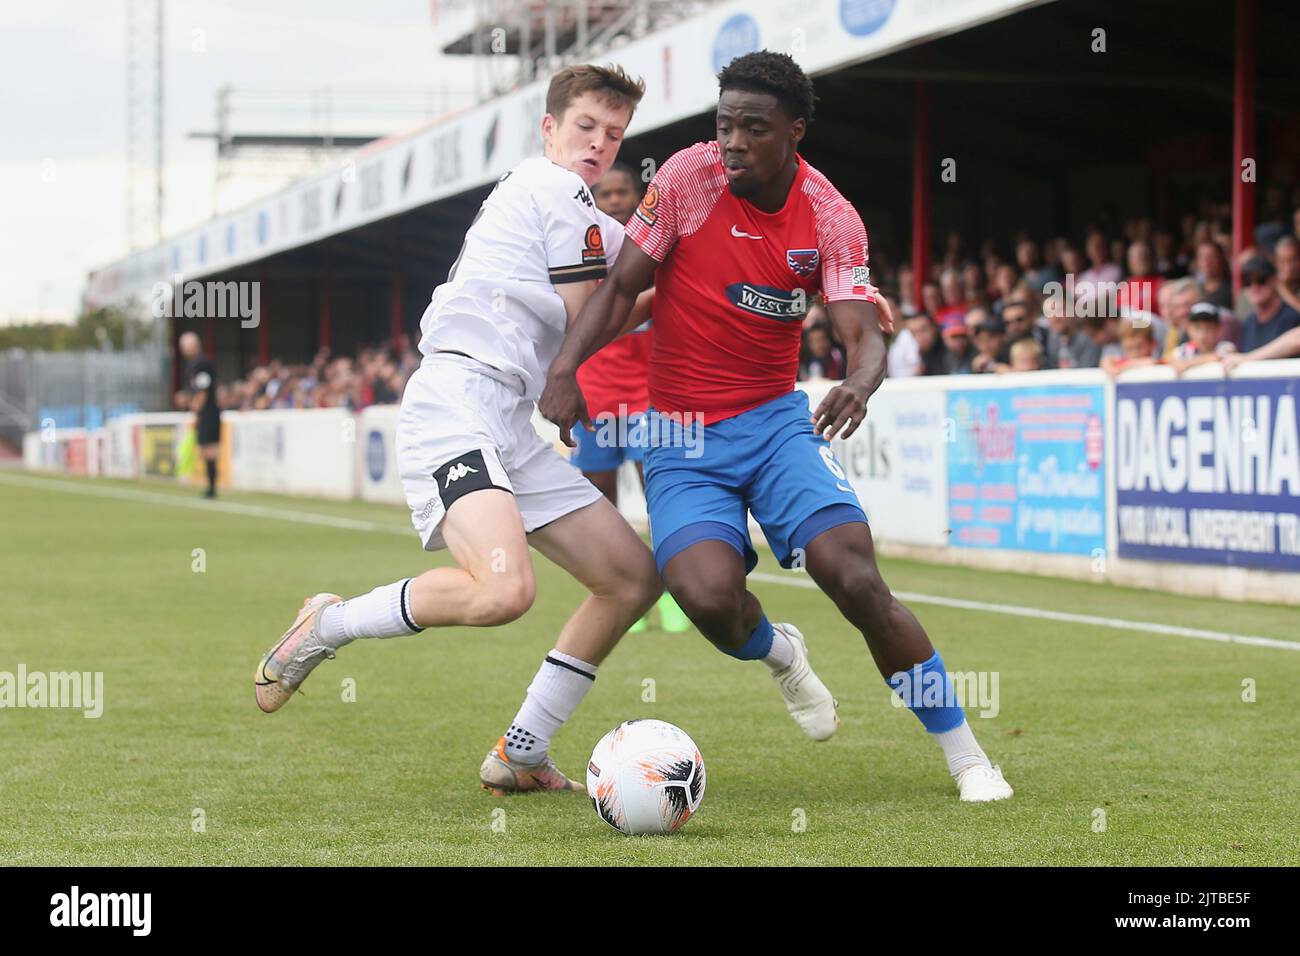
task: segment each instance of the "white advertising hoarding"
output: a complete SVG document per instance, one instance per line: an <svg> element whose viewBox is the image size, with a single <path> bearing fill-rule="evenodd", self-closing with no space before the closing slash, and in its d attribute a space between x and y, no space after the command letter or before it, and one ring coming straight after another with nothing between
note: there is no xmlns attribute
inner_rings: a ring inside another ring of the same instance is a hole
<svg viewBox="0 0 1300 956"><path fill-rule="evenodd" d="M351 412L342 408L231 412L222 416L230 435L231 487L240 490L351 499L356 493L354 477L357 424Z"/></svg>
<svg viewBox="0 0 1300 956"><path fill-rule="evenodd" d="M863 507L876 539L940 546L948 545L947 494L947 449L945 439L945 393L931 380L889 381L870 399L866 420L848 440L835 439L831 445ZM810 395L810 408L814 408L835 383L810 381L799 386Z"/></svg>
<svg viewBox="0 0 1300 956"><path fill-rule="evenodd" d="M362 500L406 504L395 453L395 435L399 405L384 405L367 408L359 415L356 446L358 457L359 492Z"/></svg>

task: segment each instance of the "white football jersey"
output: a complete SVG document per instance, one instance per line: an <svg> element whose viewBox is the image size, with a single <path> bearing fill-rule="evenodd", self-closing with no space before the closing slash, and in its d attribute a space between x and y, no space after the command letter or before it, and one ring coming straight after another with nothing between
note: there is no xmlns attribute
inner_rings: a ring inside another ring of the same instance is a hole
<svg viewBox="0 0 1300 956"><path fill-rule="evenodd" d="M426 357L438 351L461 352L523 384L525 398L539 398L548 369L562 343L566 327L565 307L554 286L566 283L603 278L622 248L623 226L597 209L589 188L577 174L542 157L524 160L503 176L483 204L465 236L464 244L446 282L436 289L422 319L420 350Z"/></svg>

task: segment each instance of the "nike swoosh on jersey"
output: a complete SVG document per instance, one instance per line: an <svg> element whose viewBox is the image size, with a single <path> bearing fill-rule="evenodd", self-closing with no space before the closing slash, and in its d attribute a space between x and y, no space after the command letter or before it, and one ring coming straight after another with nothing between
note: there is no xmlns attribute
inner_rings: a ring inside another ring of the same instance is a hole
<svg viewBox="0 0 1300 956"><path fill-rule="evenodd" d="M740 231L734 224L731 228L731 236L738 238L746 238L756 240L760 240L764 237L749 234L746 232Z"/></svg>

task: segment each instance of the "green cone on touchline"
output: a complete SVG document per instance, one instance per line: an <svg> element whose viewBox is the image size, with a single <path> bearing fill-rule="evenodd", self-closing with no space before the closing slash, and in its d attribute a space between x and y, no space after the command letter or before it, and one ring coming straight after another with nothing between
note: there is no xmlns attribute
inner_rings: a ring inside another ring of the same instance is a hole
<svg viewBox="0 0 1300 956"><path fill-rule="evenodd" d="M677 604L669 592L665 591L657 603L662 629L670 633L681 633L691 629L692 625L689 619Z"/></svg>
<svg viewBox="0 0 1300 956"><path fill-rule="evenodd" d="M638 633L646 631L648 628L648 621L646 617L642 617L629 628L628 633Z"/></svg>

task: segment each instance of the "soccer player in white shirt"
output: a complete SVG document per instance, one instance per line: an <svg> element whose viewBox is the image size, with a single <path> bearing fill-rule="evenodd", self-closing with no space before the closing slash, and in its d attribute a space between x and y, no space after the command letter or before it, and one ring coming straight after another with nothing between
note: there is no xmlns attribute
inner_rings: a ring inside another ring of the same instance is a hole
<svg viewBox="0 0 1300 956"><path fill-rule="evenodd" d="M503 625L522 616L533 603L536 587L529 545L576 577L590 594L564 626L527 691L523 706L481 765L481 785L497 793L532 790L586 790L557 769L547 753L551 737L576 709L617 640L663 592L652 554L611 503L532 429L531 415L565 331L623 244L623 227L597 209L589 189L610 168L645 85L619 69L580 65L560 70L550 84L543 123L544 156L522 161L505 175L480 209L446 282L436 290L421 323L423 360L404 390L396 438L400 471L413 522L426 550L449 549L458 566L437 567L346 601L326 592L307 599L290 629L261 661L255 675L256 702L267 713L281 708L314 667L353 640L415 634L428 627Z"/></svg>

